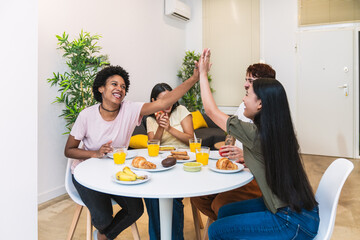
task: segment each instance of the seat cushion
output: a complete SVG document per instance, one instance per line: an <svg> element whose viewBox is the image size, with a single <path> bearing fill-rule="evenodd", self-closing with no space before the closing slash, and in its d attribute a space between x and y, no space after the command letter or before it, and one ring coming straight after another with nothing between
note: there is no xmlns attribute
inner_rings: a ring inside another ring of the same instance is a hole
<svg viewBox="0 0 360 240"><path fill-rule="evenodd" d="M196 137L201 138L202 138L202 146L207 146L213 149L214 149L214 144L218 142L224 141L225 139L226 134L225 133L222 129L218 128L200 128L195 130Z"/></svg>
<svg viewBox="0 0 360 240"><path fill-rule="evenodd" d="M194 130L201 128L207 128L208 126L203 116L199 110L192 112L191 113L193 118L192 121L193 119L193 124Z"/></svg>
<svg viewBox="0 0 360 240"><path fill-rule="evenodd" d="M148 136L143 134L139 134L131 137L130 142L129 144L130 148L136 149L143 148L147 148L147 146Z"/></svg>

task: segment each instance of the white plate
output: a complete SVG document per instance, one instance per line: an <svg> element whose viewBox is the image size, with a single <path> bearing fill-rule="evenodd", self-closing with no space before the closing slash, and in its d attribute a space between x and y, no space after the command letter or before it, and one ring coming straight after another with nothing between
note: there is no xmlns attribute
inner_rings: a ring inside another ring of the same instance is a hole
<svg viewBox="0 0 360 240"><path fill-rule="evenodd" d="M146 160L151 162L157 165L155 169L145 169L135 168L134 166L130 165L130 168L136 170L151 172L156 172L169 170L175 167L177 165L175 165L168 167L163 167L161 163L162 159L163 161L165 157L161 154L160 153L158 157L154 157L142 156L147 159Z"/></svg>
<svg viewBox="0 0 360 240"><path fill-rule="evenodd" d="M138 154L138 152L133 150L129 150L128 152L127 150L126 159L130 159L136 157ZM107 153L107 156L111 158L113 158L113 153Z"/></svg>
<svg viewBox="0 0 360 240"><path fill-rule="evenodd" d="M191 152L189 151L191 150L187 150L181 149L181 151L187 151L187 153L190 158L189 160L177 160L177 163L181 163L190 162L196 161L196 157L195 153ZM170 155L171 155L171 151L167 151L169 152L163 154L163 155L165 158Z"/></svg>
<svg viewBox="0 0 360 240"><path fill-rule="evenodd" d="M116 179L116 174L112 175L111 177L112 181L113 181L120 184L127 185L132 185L144 183L150 180L151 178L151 173L143 171L134 171L135 174L139 176L142 176L147 175L147 178L143 180L138 179L134 181L121 181Z"/></svg>
<svg viewBox="0 0 360 240"><path fill-rule="evenodd" d="M233 162L238 166L238 169L234 170L221 170L216 168L216 162L209 162L209 165L208 165L211 170L216 172L223 173L234 173L239 172L244 169L244 166L241 164Z"/></svg>
<svg viewBox="0 0 360 240"><path fill-rule="evenodd" d="M209 159L217 160L223 157L220 156L220 155L218 150L211 150L210 152Z"/></svg>

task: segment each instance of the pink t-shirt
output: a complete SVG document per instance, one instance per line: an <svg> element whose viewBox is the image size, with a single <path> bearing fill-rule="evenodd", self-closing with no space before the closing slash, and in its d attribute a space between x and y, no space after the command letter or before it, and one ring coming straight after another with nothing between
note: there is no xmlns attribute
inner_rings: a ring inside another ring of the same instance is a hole
<svg viewBox="0 0 360 240"><path fill-rule="evenodd" d="M144 103L138 102L123 101L119 112L116 118L111 121L105 121L101 116L99 110L100 104L96 104L81 111L74 124L70 133L76 140L82 141L84 149L96 151L104 144L111 140L112 140L112 146L116 147L121 146L128 146L130 141L131 136L136 126L140 125L141 121L140 111ZM74 159L71 169L73 171L78 164L83 160Z"/></svg>

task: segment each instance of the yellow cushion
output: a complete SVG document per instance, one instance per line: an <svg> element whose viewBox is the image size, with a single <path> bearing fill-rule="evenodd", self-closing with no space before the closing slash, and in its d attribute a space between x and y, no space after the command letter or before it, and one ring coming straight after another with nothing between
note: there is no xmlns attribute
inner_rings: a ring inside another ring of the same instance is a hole
<svg viewBox="0 0 360 240"><path fill-rule="evenodd" d="M198 110L194 112L191 112L193 119L193 124L194 130L199 128L203 128L205 127L207 128L208 126L204 118L199 110Z"/></svg>
<svg viewBox="0 0 360 240"><path fill-rule="evenodd" d="M136 149L143 148L147 148L148 135L139 134L131 137L129 146L132 148Z"/></svg>

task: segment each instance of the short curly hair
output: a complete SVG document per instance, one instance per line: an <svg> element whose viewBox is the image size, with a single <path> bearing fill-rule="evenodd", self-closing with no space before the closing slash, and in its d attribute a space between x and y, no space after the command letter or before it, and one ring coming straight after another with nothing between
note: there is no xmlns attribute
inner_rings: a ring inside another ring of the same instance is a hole
<svg viewBox="0 0 360 240"><path fill-rule="evenodd" d="M95 100L101 103L102 101L102 95L99 91L98 88L106 85L106 82L108 78L114 76L114 75L118 75L124 79L126 89L125 90L126 94L128 92L130 84L128 72L121 67L119 66L109 66L102 69L102 70L98 72L95 78L92 89Z"/></svg>
<svg viewBox="0 0 360 240"><path fill-rule="evenodd" d="M276 78L276 72L270 65L263 63L255 63L257 64L253 64L248 67L246 73L251 75L256 78Z"/></svg>

